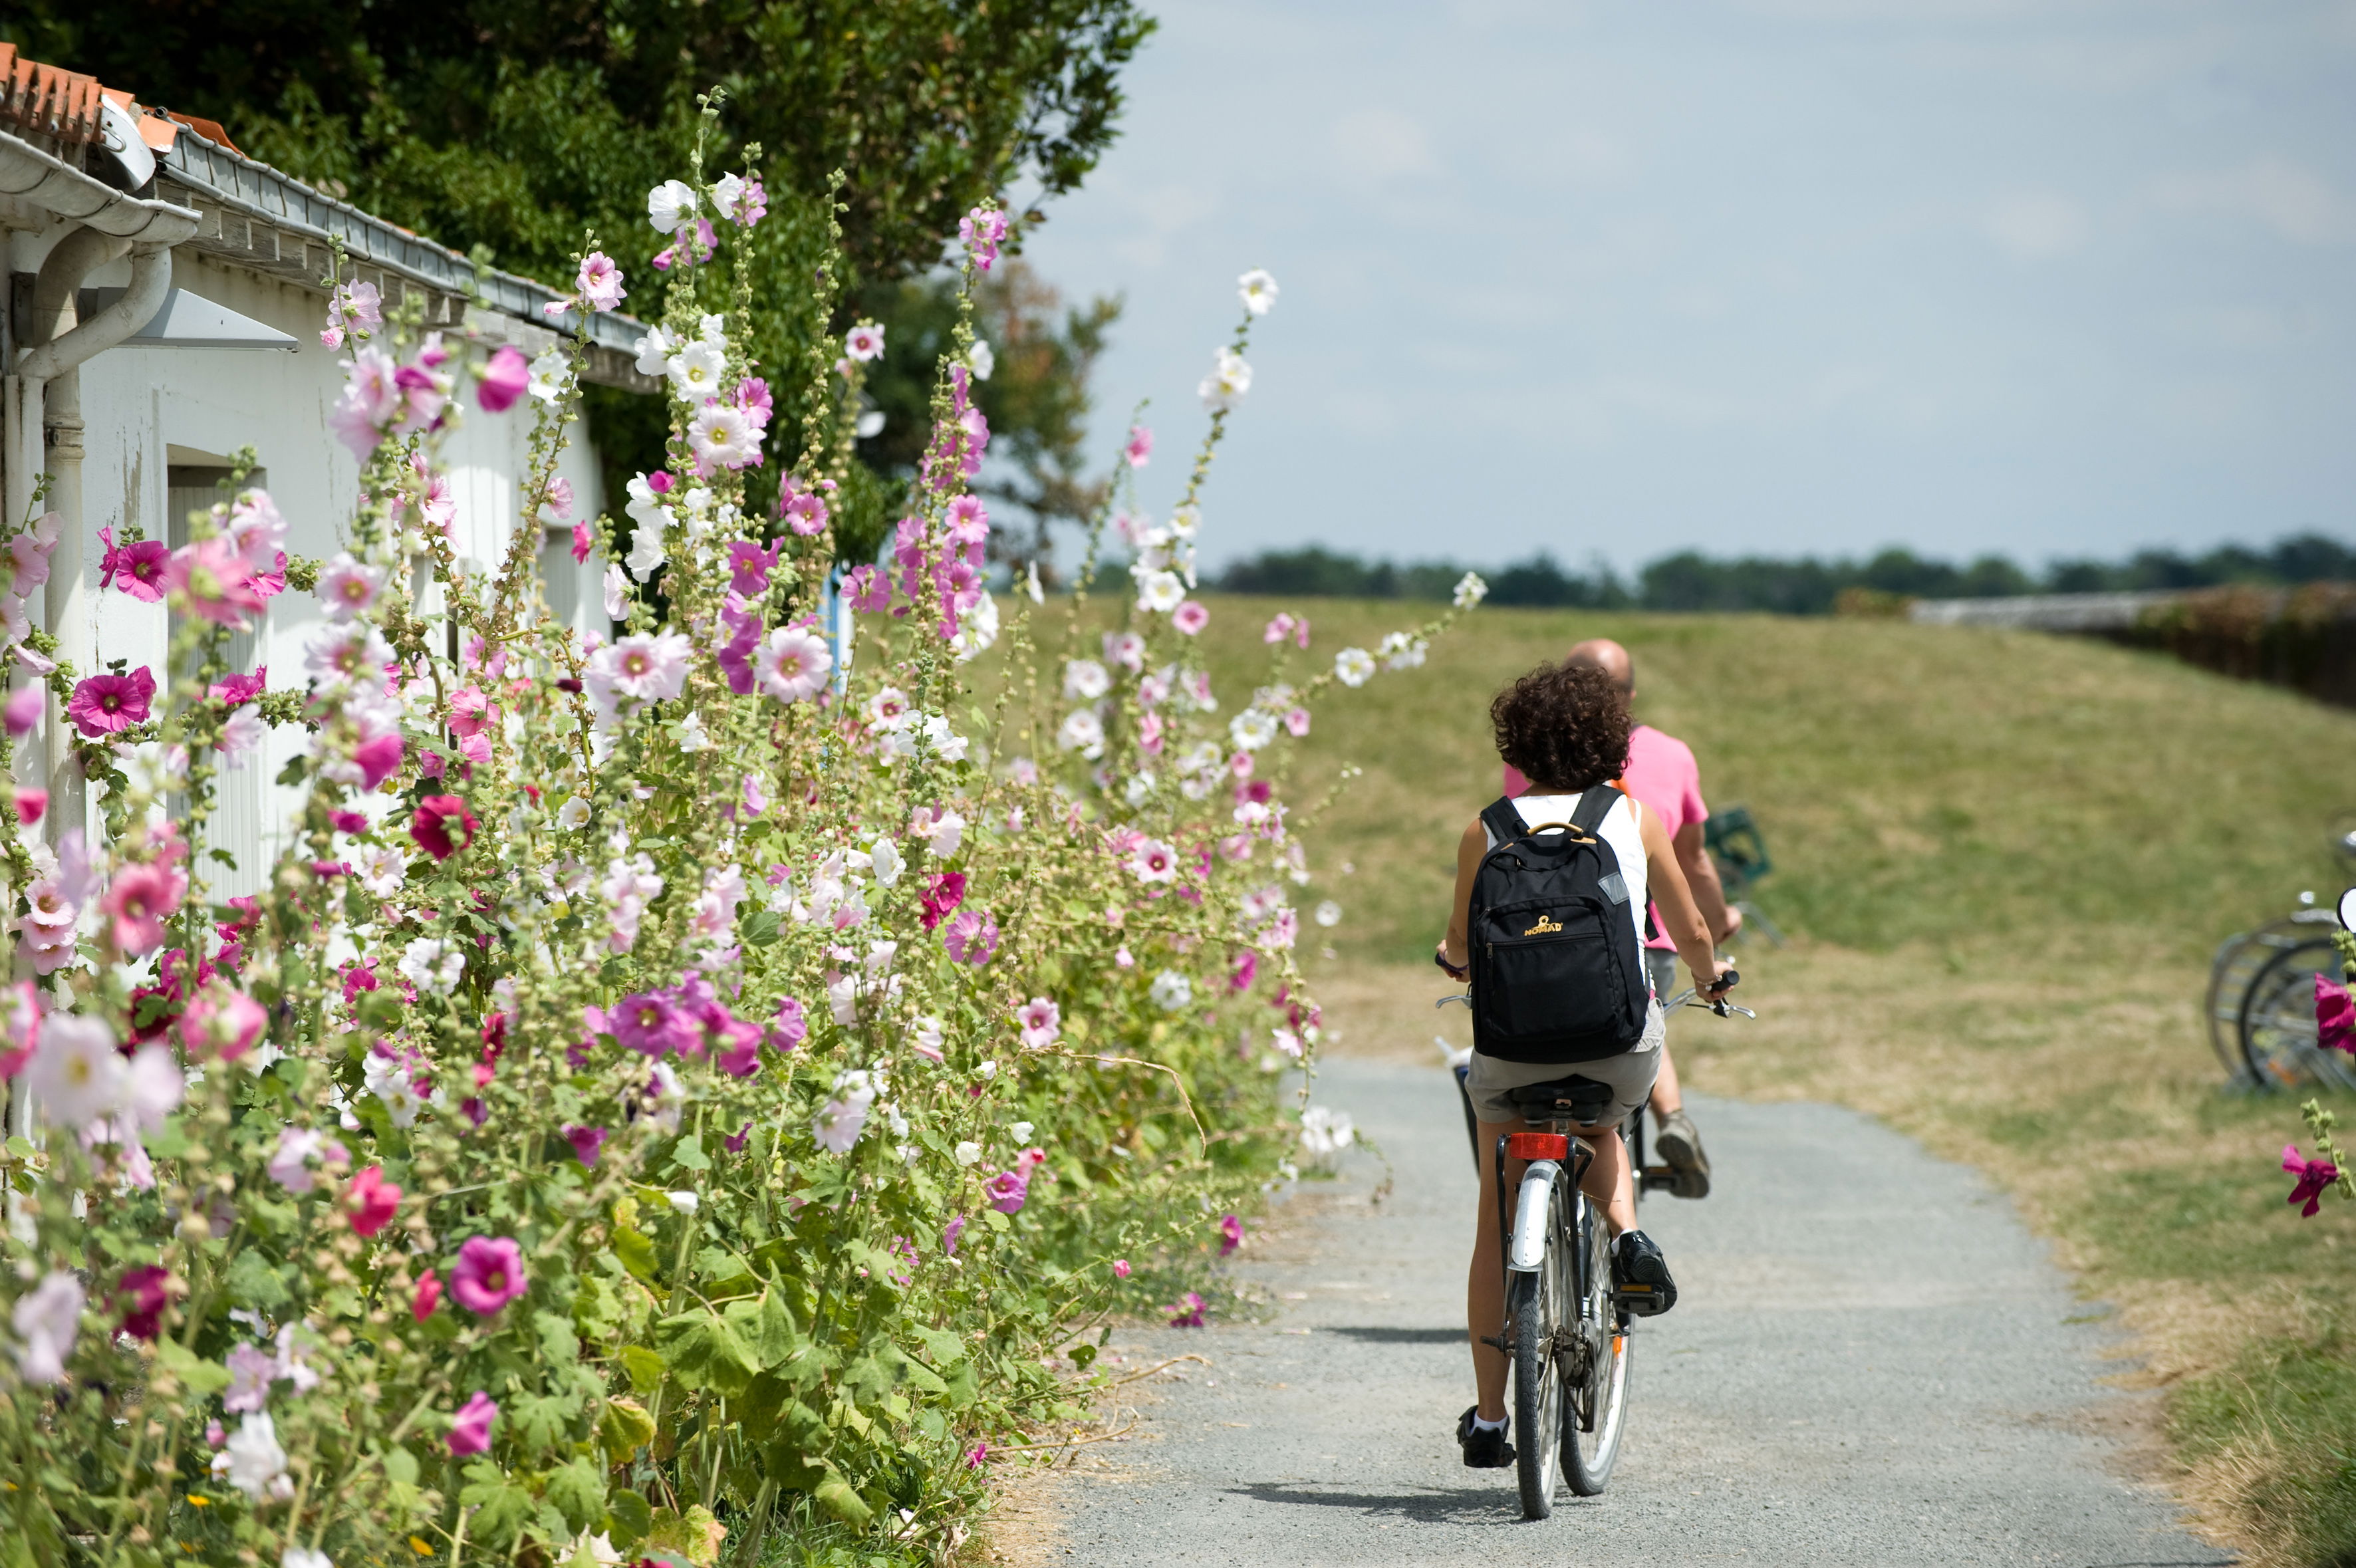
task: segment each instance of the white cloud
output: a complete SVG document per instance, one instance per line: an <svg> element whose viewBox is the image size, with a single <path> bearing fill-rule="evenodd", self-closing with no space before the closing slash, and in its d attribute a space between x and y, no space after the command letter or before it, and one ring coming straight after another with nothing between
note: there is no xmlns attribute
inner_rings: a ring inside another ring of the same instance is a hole
<svg viewBox="0 0 2356 1568"><path fill-rule="evenodd" d="M1346 114L1333 124L1328 134L1331 152L1344 176L1367 184L1440 174L1444 170L1421 124L1396 109L1375 108Z"/></svg>
<svg viewBox="0 0 2356 1568"><path fill-rule="evenodd" d="M2066 197L2048 192L2022 192L1999 199L1987 218L1987 232L1999 247L2020 260L2038 260L2069 254L2083 247L2090 231L2090 223L2081 204Z"/></svg>
<svg viewBox="0 0 2356 1568"><path fill-rule="evenodd" d="M2356 217L2339 190L2324 177L2279 156L2260 156L2237 169L2170 175L2152 183L2151 200L2158 209L2198 215L2216 214L2253 220L2282 238L2304 244L2339 244L2356 239Z"/></svg>

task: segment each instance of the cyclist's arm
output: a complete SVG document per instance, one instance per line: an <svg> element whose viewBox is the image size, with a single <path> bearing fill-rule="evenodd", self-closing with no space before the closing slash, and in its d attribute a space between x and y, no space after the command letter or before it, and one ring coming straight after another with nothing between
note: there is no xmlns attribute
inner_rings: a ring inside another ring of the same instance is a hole
<svg viewBox="0 0 2356 1568"><path fill-rule="evenodd" d="M1717 960L1711 938L1679 865L1674 847L1656 813L1642 811L1640 827L1647 856L1649 892L1660 912L1664 929L1706 996L1720 989L1714 983L1728 967Z"/></svg>
<svg viewBox="0 0 2356 1568"><path fill-rule="evenodd" d="M1741 915L1728 905L1718 870L1707 849L1703 824L1697 822L1685 824L1671 840L1690 894L1703 920L1715 939L1721 941L1732 936L1740 926Z"/></svg>
<svg viewBox="0 0 2356 1568"><path fill-rule="evenodd" d="M1457 872L1451 917L1441 951L1442 958L1460 977L1469 962L1469 904L1474 879L1487 847L1486 831L1476 817L1461 838L1457 856Z"/></svg>

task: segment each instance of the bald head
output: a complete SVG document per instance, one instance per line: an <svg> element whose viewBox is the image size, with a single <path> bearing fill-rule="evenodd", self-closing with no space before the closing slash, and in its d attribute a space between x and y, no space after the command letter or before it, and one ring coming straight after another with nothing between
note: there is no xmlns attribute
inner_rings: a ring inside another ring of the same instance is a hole
<svg viewBox="0 0 2356 1568"><path fill-rule="evenodd" d="M1617 642L1607 639L1591 639L1579 643L1569 650L1564 660L1568 664L1588 666L1602 671L1624 696L1633 694L1633 662L1626 650Z"/></svg>

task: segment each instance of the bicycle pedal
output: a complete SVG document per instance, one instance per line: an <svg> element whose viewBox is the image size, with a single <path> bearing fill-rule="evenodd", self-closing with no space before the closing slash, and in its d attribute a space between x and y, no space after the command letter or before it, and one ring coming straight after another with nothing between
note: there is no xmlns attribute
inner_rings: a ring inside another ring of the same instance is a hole
<svg viewBox="0 0 2356 1568"><path fill-rule="evenodd" d="M1511 1347L1504 1335L1497 1336L1480 1336L1480 1342L1494 1348L1503 1354L1512 1354Z"/></svg>

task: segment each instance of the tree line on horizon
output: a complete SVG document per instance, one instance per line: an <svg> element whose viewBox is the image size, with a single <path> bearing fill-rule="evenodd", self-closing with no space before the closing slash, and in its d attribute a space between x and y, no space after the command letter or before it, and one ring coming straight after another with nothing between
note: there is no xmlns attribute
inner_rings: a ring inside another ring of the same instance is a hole
<svg viewBox="0 0 2356 1568"><path fill-rule="evenodd" d="M1565 568L1547 552L1487 573L1492 605L1679 611L1760 611L1793 615L1828 615L1851 589L1887 598L1973 598L2039 594L2192 589L2238 584L2284 587L2321 581L2356 581L2356 546L2315 532L2285 536L2267 548L2227 544L2196 556L2168 550L2144 550L2125 560L2061 559L2034 573L2002 555L1987 554L1961 566L1893 546L1865 559L1714 558L1691 550L1664 556L1626 577L1601 560L1584 571ZM1227 592L1285 596L1446 600L1466 567L1445 561L1399 564L1312 546L1262 553L1230 563L1215 584Z"/></svg>

